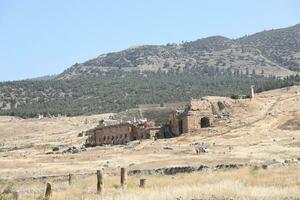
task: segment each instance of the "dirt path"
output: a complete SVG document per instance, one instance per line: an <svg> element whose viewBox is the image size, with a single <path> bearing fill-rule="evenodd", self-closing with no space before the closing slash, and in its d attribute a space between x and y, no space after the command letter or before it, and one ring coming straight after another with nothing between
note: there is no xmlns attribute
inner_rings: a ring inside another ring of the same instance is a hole
<svg viewBox="0 0 300 200"><path fill-rule="evenodd" d="M245 124L239 126L233 127L231 127L231 129L227 131L223 132L219 134L209 135L202 138L205 139L215 137L222 136L226 134L231 133L231 132L239 129L248 127L252 126L257 123L261 121L266 119L267 117L276 106L280 103L284 101L292 99L296 97L300 96L300 95L293 95L295 96L288 97L281 99L279 98L281 97L276 98L275 102L271 104L271 106L264 112L263 116L251 122L249 122Z"/></svg>

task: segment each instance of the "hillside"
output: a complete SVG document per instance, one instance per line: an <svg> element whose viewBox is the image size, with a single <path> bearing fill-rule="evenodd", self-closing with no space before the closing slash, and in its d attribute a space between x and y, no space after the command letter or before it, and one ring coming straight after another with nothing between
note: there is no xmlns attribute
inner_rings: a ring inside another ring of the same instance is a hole
<svg viewBox="0 0 300 200"><path fill-rule="evenodd" d="M300 71L300 24L291 27L261 32L248 36L237 39L231 39L221 36L214 36L180 44L154 45L144 45L131 48L118 52L103 54L95 58L82 63L77 63L69 68L57 77L59 79L70 79L88 76L96 77L103 73L112 69L134 70L145 71L178 71L180 72L197 68L205 68L216 67L221 70L229 69L232 71L238 70L244 73L248 70L253 71L254 69L257 74L284 76L292 74L292 71Z"/></svg>
<svg viewBox="0 0 300 200"><path fill-rule="evenodd" d="M111 71L100 77L65 80L31 81L19 81L0 83L0 115L9 115L25 117L35 117L42 113L46 116L57 115L59 114L72 116L86 114L96 114L108 112L119 112L130 108L134 108L141 104L158 104L170 102L175 102L186 101L191 97L197 98L208 95L218 95L227 96L243 94L249 94L250 85L255 85L258 92L291 85L296 81L300 81L300 77L298 76L287 79L277 79L273 77L269 78L253 74L251 75L232 74L227 71L224 75L223 73L211 69L207 71L191 71L184 73L147 73L141 74L137 72L126 72L121 70Z"/></svg>
<svg viewBox="0 0 300 200"><path fill-rule="evenodd" d="M255 48L260 50L261 54L281 66L294 71L300 71L300 24L291 27L260 32L249 36L243 37L238 40L241 44L246 46L250 48Z"/></svg>

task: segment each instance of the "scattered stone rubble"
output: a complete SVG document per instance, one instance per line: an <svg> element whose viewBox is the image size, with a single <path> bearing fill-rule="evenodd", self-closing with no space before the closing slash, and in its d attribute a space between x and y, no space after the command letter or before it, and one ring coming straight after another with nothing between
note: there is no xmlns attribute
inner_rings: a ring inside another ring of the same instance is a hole
<svg viewBox="0 0 300 200"><path fill-rule="evenodd" d="M199 155L199 154L208 153L208 148L209 144L203 142L201 143L196 142L198 143L191 144L194 146L196 154Z"/></svg>
<svg viewBox="0 0 300 200"><path fill-rule="evenodd" d="M68 147L68 148L62 151L62 153L72 153L73 154L81 152L86 151L86 148L83 146L79 147L71 146L73 147Z"/></svg>

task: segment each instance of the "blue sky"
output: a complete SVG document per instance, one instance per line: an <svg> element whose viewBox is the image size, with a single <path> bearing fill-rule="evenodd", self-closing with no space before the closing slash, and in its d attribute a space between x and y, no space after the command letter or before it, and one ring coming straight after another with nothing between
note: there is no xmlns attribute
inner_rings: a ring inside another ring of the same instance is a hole
<svg viewBox="0 0 300 200"><path fill-rule="evenodd" d="M300 23L300 1L296 0L209 0L144 0L51 0L0 0L0 81L24 79L44 75L60 73L76 62L82 62L95 57L102 53L121 50L130 46L145 44L162 44L192 40L213 35L221 35L234 38L264 30L289 26Z"/></svg>

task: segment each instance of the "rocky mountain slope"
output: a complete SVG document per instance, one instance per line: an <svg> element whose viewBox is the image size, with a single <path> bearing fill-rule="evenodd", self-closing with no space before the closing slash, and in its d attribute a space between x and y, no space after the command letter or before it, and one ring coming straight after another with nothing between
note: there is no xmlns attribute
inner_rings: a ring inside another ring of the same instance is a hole
<svg viewBox="0 0 300 200"><path fill-rule="evenodd" d="M128 71L134 70L145 71L179 71L190 70L196 68L204 68L215 67L221 70L230 69L231 71L238 70L244 73L255 70L256 74L284 76L294 73L291 71L300 71L300 24L291 27L261 32L234 40L221 36L214 36L180 44L154 45L145 45L131 48L118 52L104 54L80 64L76 63L57 77L59 79L70 79L85 76L99 76L104 72L113 69L122 69Z"/></svg>
<svg viewBox="0 0 300 200"><path fill-rule="evenodd" d="M238 40L242 45L258 49L263 55L279 65L288 69L295 71L300 71L300 24L291 27L260 32L252 35L243 37Z"/></svg>

